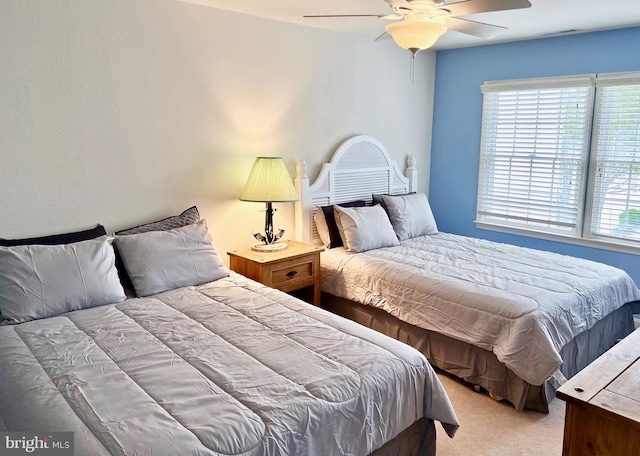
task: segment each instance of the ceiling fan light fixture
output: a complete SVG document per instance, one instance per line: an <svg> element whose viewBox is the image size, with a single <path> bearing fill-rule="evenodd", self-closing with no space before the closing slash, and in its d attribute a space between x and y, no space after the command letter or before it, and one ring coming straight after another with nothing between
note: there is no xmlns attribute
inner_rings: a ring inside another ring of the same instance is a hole
<svg viewBox="0 0 640 456"><path fill-rule="evenodd" d="M441 36L447 31L447 26L441 23L422 21L410 21L405 19L404 21L388 24L385 28L386 32L390 34L397 45L404 49L411 50L414 55L417 51L430 48L437 40Z"/></svg>

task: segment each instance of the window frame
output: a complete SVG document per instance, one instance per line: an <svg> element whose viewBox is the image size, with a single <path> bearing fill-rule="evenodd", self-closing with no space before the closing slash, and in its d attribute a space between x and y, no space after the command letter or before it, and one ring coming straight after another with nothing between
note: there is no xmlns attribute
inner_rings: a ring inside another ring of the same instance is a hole
<svg viewBox="0 0 640 456"><path fill-rule="evenodd" d="M490 220L482 214L481 195L483 188L483 163L486 163L485 144L487 132L487 124L485 107L486 99L483 100L480 154L479 160L476 215L474 222L477 228L585 246L634 254L640 253L640 240L637 241L600 235L593 232L595 187L597 182L596 175L596 145L599 109L598 88L606 86L640 85L640 72L628 72L624 73L590 74L583 75L485 82L481 88L483 94L491 92L523 91L550 88L584 87L588 85L590 93L586 109L587 121L583 132L586 138L584 149L582 179L577 210L577 218L574 234L555 232L550 229L540 229L522 224Z"/></svg>

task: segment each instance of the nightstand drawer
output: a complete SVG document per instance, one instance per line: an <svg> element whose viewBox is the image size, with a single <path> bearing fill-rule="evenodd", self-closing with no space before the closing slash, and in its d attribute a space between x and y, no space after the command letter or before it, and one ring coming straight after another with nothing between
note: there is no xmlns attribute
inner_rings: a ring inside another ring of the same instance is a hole
<svg viewBox="0 0 640 456"><path fill-rule="evenodd" d="M314 260L304 261L293 261L293 260L275 265L271 271L271 286L278 288L292 284L297 284L301 282L314 280L313 274L314 264Z"/></svg>

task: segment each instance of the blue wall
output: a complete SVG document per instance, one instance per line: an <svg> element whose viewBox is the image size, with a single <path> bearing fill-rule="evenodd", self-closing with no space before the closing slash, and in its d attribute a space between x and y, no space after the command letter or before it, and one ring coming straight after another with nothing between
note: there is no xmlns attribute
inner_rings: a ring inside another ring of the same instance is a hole
<svg viewBox="0 0 640 456"><path fill-rule="evenodd" d="M436 71L433 134L429 198L440 231L482 238L576 256L614 265L627 271L640 287L640 256L478 229L474 224L476 205L482 106L481 86L485 81L640 70L640 27L476 47L440 51L436 52Z"/></svg>

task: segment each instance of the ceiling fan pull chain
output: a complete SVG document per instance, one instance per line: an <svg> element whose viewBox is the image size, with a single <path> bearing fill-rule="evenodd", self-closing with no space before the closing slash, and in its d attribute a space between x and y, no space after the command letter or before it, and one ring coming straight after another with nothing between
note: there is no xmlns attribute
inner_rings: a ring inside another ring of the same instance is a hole
<svg viewBox="0 0 640 456"><path fill-rule="evenodd" d="M414 83L415 67L415 58L418 51L418 49L412 48L413 49L409 49L411 53L410 72L410 77L412 84Z"/></svg>

